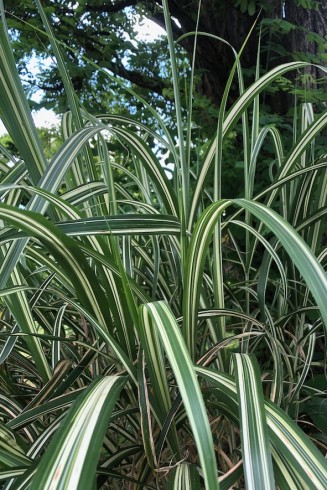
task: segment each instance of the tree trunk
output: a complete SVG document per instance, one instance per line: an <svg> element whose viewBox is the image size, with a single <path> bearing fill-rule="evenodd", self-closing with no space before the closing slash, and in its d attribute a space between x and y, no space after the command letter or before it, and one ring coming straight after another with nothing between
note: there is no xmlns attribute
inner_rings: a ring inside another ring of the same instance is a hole
<svg viewBox="0 0 328 490"><path fill-rule="evenodd" d="M283 2L276 0L270 2L270 11L259 13L258 25L264 17L283 20L297 26L288 33L272 39L273 43L281 44L286 51L286 55L277 56L277 51L263 53L261 57L261 67L269 69L282 62L290 61L294 59L304 59L304 54L310 58L318 55L318 44L308 39L308 33L313 32L325 37L326 31L326 18L327 6L323 0L316 10L298 7L296 0L287 0ZM239 52L256 19L256 15L251 16L247 13L242 13L239 7L235 7L233 1L219 0L203 0L200 15L199 30L221 37L227 41ZM202 82L198 90L212 100L215 105L219 105L234 58L231 49L221 42L205 36L199 36L197 42L197 53L196 64L202 73ZM189 0L169 0L169 6L172 17L176 17L181 25L180 29L175 28L176 36L195 30L197 14L197 3ZM253 68L256 64L258 41L256 29L254 29L242 53L241 62L243 68ZM276 94L272 101L276 112L284 114L290 105L287 94ZM181 41L187 52L191 54L193 50L193 36ZM230 102L236 99L238 95L238 87L236 83L232 88ZM316 78L321 75L316 68L310 68L306 71ZM270 35L270 31L266 35L265 42Z"/></svg>

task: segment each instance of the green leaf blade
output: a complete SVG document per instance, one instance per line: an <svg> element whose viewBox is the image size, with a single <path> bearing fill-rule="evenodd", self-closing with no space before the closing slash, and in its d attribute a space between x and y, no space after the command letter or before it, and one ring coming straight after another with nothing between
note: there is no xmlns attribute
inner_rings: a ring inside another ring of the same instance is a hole
<svg viewBox="0 0 328 490"><path fill-rule="evenodd" d="M244 471L247 487L256 490L261 490L264 488L268 490L274 490L275 488L272 463L270 451L270 444L268 431L266 421L264 401L260 379L260 374L256 363L249 355L243 354L234 354L234 364L239 403L239 412L242 429L241 433Z"/></svg>
<svg viewBox="0 0 328 490"><path fill-rule="evenodd" d="M188 351L176 321L168 305L164 301L154 303L150 303L141 306L141 309L148 313L157 327L169 361L177 381L180 392L195 440L203 473L206 490L212 490L219 489L215 455L212 436L208 419L203 399L196 375L195 370Z"/></svg>
<svg viewBox="0 0 328 490"><path fill-rule="evenodd" d="M70 489L91 488L94 483L99 454L112 410L123 387L126 382L126 378L117 376L109 376L95 380L71 408L43 457L31 484L31 490L68 488Z"/></svg>

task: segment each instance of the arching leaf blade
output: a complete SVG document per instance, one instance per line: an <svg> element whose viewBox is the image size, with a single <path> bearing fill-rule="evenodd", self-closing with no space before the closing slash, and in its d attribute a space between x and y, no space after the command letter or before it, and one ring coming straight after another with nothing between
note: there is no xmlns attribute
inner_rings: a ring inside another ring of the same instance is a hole
<svg viewBox="0 0 328 490"><path fill-rule="evenodd" d="M267 429L263 395L258 366L253 358L246 354L234 354L233 357L237 389L240 421L244 472L247 488L251 488L255 490L274 490L275 487L270 449L268 429Z"/></svg>
<svg viewBox="0 0 328 490"><path fill-rule="evenodd" d="M206 489L209 490L219 489L219 485L212 436L208 419L202 395L197 379L194 367L185 343L183 339L176 321L168 305L163 301L145 304L140 307L143 314L148 314L158 329L159 334L177 382L188 418L195 440L203 473Z"/></svg>
<svg viewBox="0 0 328 490"><path fill-rule="evenodd" d="M116 376L107 376L95 380L76 401L71 408L50 444L39 464L30 486L31 490L68 488L72 489L85 488L92 488L95 480L98 459L105 434L107 430L110 417L113 409L127 378Z"/></svg>

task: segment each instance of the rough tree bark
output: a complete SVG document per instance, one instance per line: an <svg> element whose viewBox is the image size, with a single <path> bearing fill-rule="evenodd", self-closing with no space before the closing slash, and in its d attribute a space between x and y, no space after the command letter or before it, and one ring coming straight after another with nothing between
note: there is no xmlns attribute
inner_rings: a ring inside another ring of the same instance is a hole
<svg viewBox="0 0 328 490"><path fill-rule="evenodd" d="M309 9L298 6L296 0L272 0L270 4L270 12L259 11L258 22L264 17L268 17L285 20L299 27L281 38L281 42L288 53L305 53L311 56L317 54L317 44L307 39L307 33L314 32L324 37L326 32L327 5L325 1L319 1L317 9ZM256 17L241 12L240 7L234 7L234 2L223 0L203 0L200 17L199 30L225 38L238 52L251 29ZM203 70L202 85L198 88L217 105L220 100L227 79L227 75L233 62L233 57L230 49L225 45L210 38L199 36L197 44L197 68ZM178 19L181 26L180 30L175 26L175 36L195 29L195 24L197 12L197 3L189 0L169 0L169 5L172 16ZM254 31L244 49L241 58L243 68L251 68L255 66L257 53L257 37ZM291 55L272 60L265 58L269 55L264 52L261 62L262 67L269 68L280 62L291 61ZM286 95L275 96L274 105L277 112L284 113L288 105ZM193 38L189 38L182 42L187 52L192 53L193 45ZM308 70L314 77L321 76L314 67ZM159 14L155 20L160 23L161 19ZM232 90L232 99L237 95Z"/></svg>

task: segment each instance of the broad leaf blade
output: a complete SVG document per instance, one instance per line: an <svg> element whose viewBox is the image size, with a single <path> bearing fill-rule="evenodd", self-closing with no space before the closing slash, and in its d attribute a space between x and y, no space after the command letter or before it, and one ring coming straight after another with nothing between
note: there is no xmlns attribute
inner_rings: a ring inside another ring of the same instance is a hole
<svg viewBox="0 0 328 490"><path fill-rule="evenodd" d="M189 421L195 440L203 473L206 490L214 490L219 488L215 456L211 431L201 391L197 379L194 367L177 323L169 307L166 303L162 302L150 303L141 306L143 316L147 314L152 318L153 323L157 326L163 345L177 382Z"/></svg>
<svg viewBox="0 0 328 490"><path fill-rule="evenodd" d="M278 464L281 468L283 462L285 472L294 480L298 481L305 488L313 488L323 490L326 488L326 462L324 457L315 446L310 439L284 411L269 401L265 401L265 410L270 440L274 450L272 454L273 459L277 453L279 458ZM235 382L228 375L216 372L209 369L196 366L197 373L213 383L217 389L217 394L220 398L220 406L225 415L233 421L238 421L238 409L237 388Z"/></svg>
<svg viewBox="0 0 328 490"><path fill-rule="evenodd" d="M184 462L178 466L174 471L170 472L170 477L168 481L168 488L175 490L200 490L200 479L197 470L196 466Z"/></svg>
<svg viewBox="0 0 328 490"><path fill-rule="evenodd" d="M275 486L274 481L272 463L270 451L270 444L266 420L263 396L259 370L254 360L249 355L243 354L234 354L234 363L239 405L244 472L247 488L251 488L255 490L274 490Z"/></svg>
<svg viewBox="0 0 328 490"><path fill-rule="evenodd" d="M44 455L32 480L31 490L68 488L71 490L81 488L92 488L96 474L96 469L103 440L114 405L126 381L125 377L109 376L94 381L78 400L74 403Z"/></svg>

